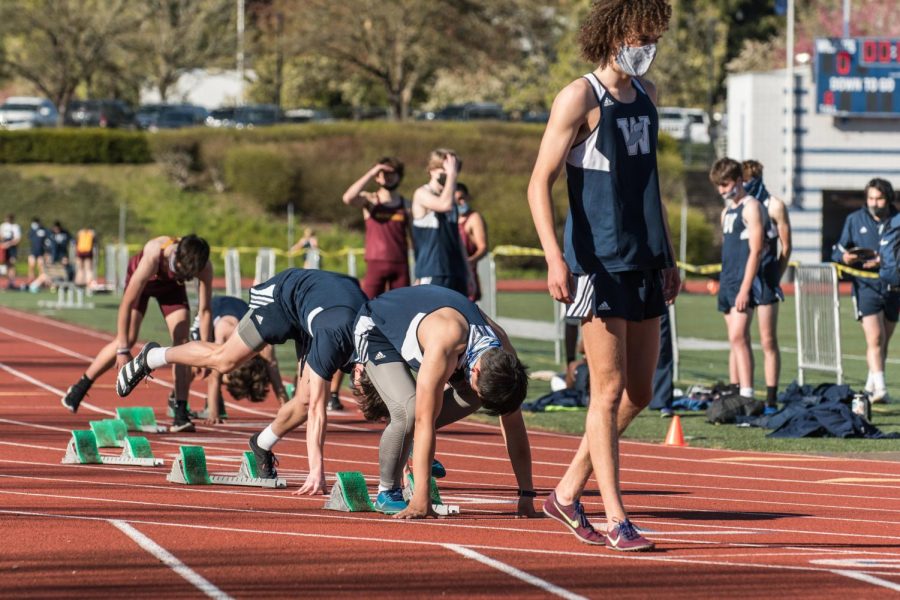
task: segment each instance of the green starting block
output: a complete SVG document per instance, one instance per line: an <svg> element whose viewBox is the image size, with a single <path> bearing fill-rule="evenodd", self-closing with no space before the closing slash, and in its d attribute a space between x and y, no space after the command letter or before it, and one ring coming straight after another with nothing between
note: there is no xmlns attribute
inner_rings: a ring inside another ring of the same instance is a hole
<svg viewBox="0 0 900 600"><path fill-rule="evenodd" d="M181 446L180 451L167 478L169 482L191 485L225 485L276 488L287 488L286 480L282 478L259 478L255 457L251 451L243 452L241 466L237 475L230 476L222 475L211 475L208 471L204 447L200 446Z"/></svg>
<svg viewBox="0 0 900 600"><path fill-rule="evenodd" d="M97 439L94 432L90 430L74 430L62 461L63 464L99 464L145 466L162 466L165 461L153 457L149 442L146 438L137 436L124 436L123 441L123 450L121 456L105 456L100 454Z"/></svg>
<svg viewBox="0 0 900 600"><path fill-rule="evenodd" d="M435 477L430 477L430 497L433 510L440 515L459 514L459 505L447 505L443 503ZM414 493L415 485L413 474L409 473L407 477L408 484L403 490L403 498L408 502L411 500Z"/></svg>
<svg viewBox="0 0 900 600"><path fill-rule="evenodd" d="M117 419L124 421L129 431L134 431L148 433L165 433L168 429L157 424L152 408L148 407L117 407L116 412Z"/></svg>
<svg viewBox="0 0 900 600"><path fill-rule="evenodd" d="M124 447L128 429L126 423L120 419L104 419L96 421L90 421L90 427L96 439L97 446L101 448L116 447Z"/></svg>
<svg viewBox="0 0 900 600"><path fill-rule="evenodd" d="M362 472L336 472L337 481L332 488L330 495L324 506L325 509L347 512L370 512L377 511L368 494L367 486Z"/></svg>

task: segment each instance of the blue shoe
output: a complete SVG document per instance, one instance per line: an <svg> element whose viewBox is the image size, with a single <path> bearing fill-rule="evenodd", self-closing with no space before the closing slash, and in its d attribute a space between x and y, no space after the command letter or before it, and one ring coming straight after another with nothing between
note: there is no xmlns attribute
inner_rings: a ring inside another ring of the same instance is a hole
<svg viewBox="0 0 900 600"><path fill-rule="evenodd" d="M771 415L777 413L780 409L776 406L766 406L764 410L764 415Z"/></svg>
<svg viewBox="0 0 900 600"><path fill-rule="evenodd" d="M431 476L437 479L444 478L446 475L446 470L442 463L434 458L431 469Z"/></svg>
<svg viewBox="0 0 900 600"><path fill-rule="evenodd" d="M395 489L379 492L376 498L375 506L377 510L385 514L395 514L407 508L407 503L403 498L402 488Z"/></svg>

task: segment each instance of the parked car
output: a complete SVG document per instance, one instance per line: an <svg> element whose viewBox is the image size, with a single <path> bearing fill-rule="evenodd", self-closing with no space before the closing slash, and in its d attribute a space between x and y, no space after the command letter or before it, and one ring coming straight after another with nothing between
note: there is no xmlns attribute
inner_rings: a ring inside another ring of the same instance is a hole
<svg viewBox="0 0 900 600"><path fill-rule="evenodd" d="M690 134L690 139L693 143L710 144L709 117L705 110L699 109L672 107L663 107L659 109L660 130L667 133L677 140L686 140Z"/></svg>
<svg viewBox="0 0 900 600"><path fill-rule="evenodd" d="M67 108L64 124L68 126L85 127L124 128L134 128L136 124L134 113L126 102L119 100L79 100L70 102Z"/></svg>
<svg viewBox="0 0 900 600"><path fill-rule="evenodd" d="M211 110L205 121L207 126L214 127L233 127L236 108L234 107L224 107Z"/></svg>
<svg viewBox="0 0 900 600"><path fill-rule="evenodd" d="M180 107L173 106L171 107L166 107L160 111L154 123L148 127L148 131L156 131L162 129L175 129L187 127L191 127L196 125L196 117L190 110L186 110Z"/></svg>
<svg viewBox="0 0 900 600"><path fill-rule="evenodd" d="M149 104L140 106L136 113L135 117L138 128L146 130L155 125L161 111L169 105L165 104Z"/></svg>
<svg viewBox="0 0 900 600"><path fill-rule="evenodd" d="M58 112L56 106L48 99L36 97L9 97L0 107L0 126L4 129L28 129L42 127L56 127L58 120Z"/></svg>
<svg viewBox="0 0 900 600"><path fill-rule="evenodd" d="M282 118L280 109L276 105L260 104L236 107L234 115L234 127L239 128L250 128L258 126L265 126L277 124Z"/></svg>
<svg viewBox="0 0 900 600"><path fill-rule="evenodd" d="M326 110L307 108L298 108L284 111L284 121L290 123L323 122L328 122L333 120L331 113Z"/></svg>
<svg viewBox="0 0 900 600"><path fill-rule="evenodd" d="M501 105L494 103L482 103L472 102L472 103L449 105L437 111L422 113L419 118L425 120L483 120L487 119L504 120L508 118Z"/></svg>

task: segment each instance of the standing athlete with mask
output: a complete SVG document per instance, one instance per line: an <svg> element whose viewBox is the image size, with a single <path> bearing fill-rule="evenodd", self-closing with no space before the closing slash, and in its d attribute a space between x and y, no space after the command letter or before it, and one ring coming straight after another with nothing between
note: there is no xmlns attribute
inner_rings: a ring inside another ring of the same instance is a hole
<svg viewBox="0 0 900 600"><path fill-rule="evenodd" d="M866 356L868 368L866 391L871 393L872 402L887 402L887 396L884 367L888 344L900 316L900 293L888 289L879 278L852 277L854 307L857 320L861 321L867 344ZM876 178L869 181L865 189L866 205L847 216L840 239L833 249L832 260L866 271L877 272L881 263L880 251L882 239L888 228L888 224L897 212L893 204L895 196L891 184L883 179Z"/></svg>
<svg viewBox="0 0 900 600"><path fill-rule="evenodd" d="M415 269L416 285L431 284L452 289L464 295L468 293L468 267L458 229L458 208L454 197L458 173L462 164L455 152L448 149L436 149L430 155L428 164L429 182L415 191L412 204L412 236L415 248Z"/></svg>
<svg viewBox="0 0 900 600"><path fill-rule="evenodd" d="M568 315L582 318L584 350L589 367L591 400L581 445L563 478L544 504L543 512L567 526L580 541L626 551L650 550L654 547L629 521L622 502L619 481L618 443L620 434L650 401L652 376L658 358L659 318L666 309L666 301L676 297L680 283L661 203L656 159L658 124L655 86L643 78L656 54L656 42L667 28L672 8L663 0L601 0L594 3L579 36L583 56L599 68L566 86L556 97L528 189L528 201L548 264L548 288L554 299L569 304ZM598 481L607 519L605 535L594 530L578 501L592 472ZM564 254L558 245L553 215L552 187L562 168L566 168L570 210L564 234Z"/></svg>
<svg viewBox="0 0 900 600"><path fill-rule="evenodd" d="M720 283L718 298L718 310L724 314L730 346L730 376L732 385L738 382L741 396L753 398L753 374L754 366L750 335L750 330L754 309L758 306L777 302L780 289L774 288L761 275L761 266L768 256L764 243L763 210L761 204L744 190L741 164L729 158L723 158L715 162L708 176L725 203L721 216L723 236Z"/></svg>

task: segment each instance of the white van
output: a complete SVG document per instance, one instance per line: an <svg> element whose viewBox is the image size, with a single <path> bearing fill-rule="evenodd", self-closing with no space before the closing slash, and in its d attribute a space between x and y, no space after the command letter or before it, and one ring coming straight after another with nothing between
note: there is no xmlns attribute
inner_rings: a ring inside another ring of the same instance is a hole
<svg viewBox="0 0 900 600"><path fill-rule="evenodd" d="M692 143L707 144L711 142L709 131L710 120L707 112L701 109L674 107L660 107L658 111L660 120L660 130L667 133L677 140L685 140L689 138Z"/></svg>

